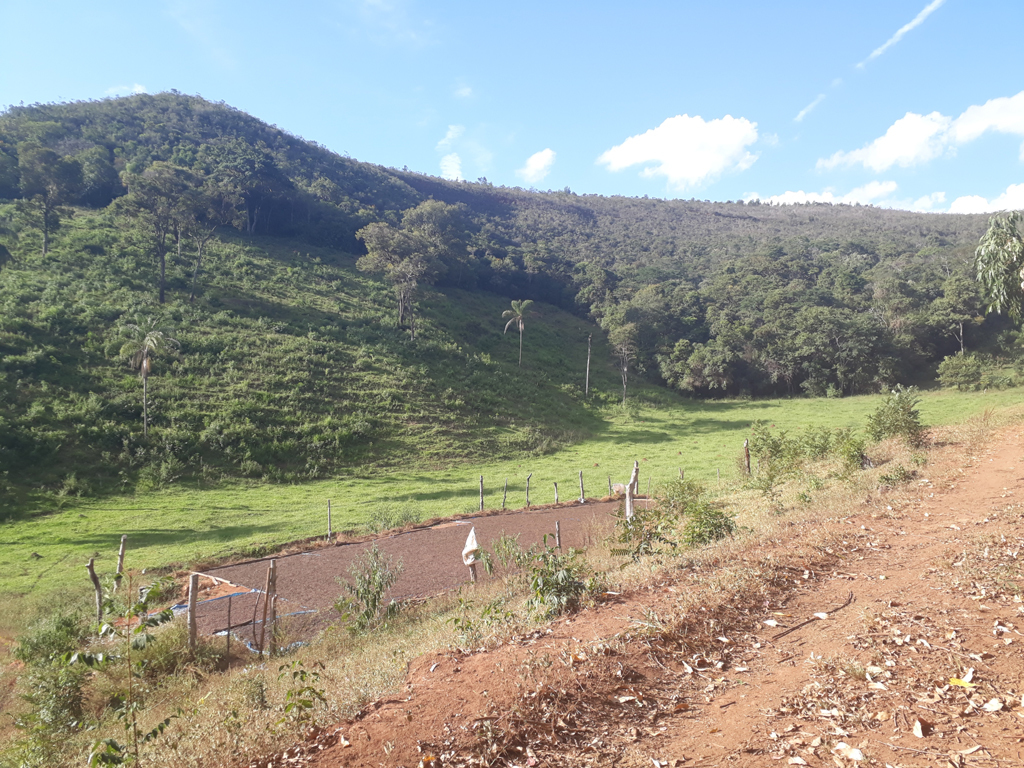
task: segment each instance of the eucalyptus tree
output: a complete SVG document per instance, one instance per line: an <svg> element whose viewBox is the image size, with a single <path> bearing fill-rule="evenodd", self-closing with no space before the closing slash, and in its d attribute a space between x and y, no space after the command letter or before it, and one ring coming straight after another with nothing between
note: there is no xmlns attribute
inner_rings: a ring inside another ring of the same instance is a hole
<svg viewBox="0 0 1024 768"><path fill-rule="evenodd" d="M1021 321L1024 298L1024 233L1020 230L1024 219L1024 213L1017 211L994 216L990 219L988 231L982 236L976 251L975 264L977 279L981 286L983 296L989 311L1005 312L1015 321Z"/></svg>
<svg viewBox="0 0 1024 768"><path fill-rule="evenodd" d="M148 435L148 379L152 371L152 357L164 349L179 347L179 342L158 327L158 321L152 318L136 323L125 323L122 327L122 334L128 337L120 351L121 356L127 359L131 368L138 371L143 384L143 420L144 436Z"/></svg>
<svg viewBox="0 0 1024 768"><path fill-rule="evenodd" d="M398 307L398 326L404 328L407 322L411 337L415 339L415 324L414 309L417 287L422 282L432 282L438 273L440 265L429 252L422 238L383 222L375 222L359 230L355 235L365 243L368 253L357 261L357 268L364 271L380 273L391 283L395 291Z"/></svg>
<svg viewBox="0 0 1024 768"><path fill-rule="evenodd" d="M189 202L189 192L197 185L197 178L191 170L158 160L141 174L125 173L123 179L129 193L115 202L116 210L137 224L140 230L146 234L154 251L158 266L158 297L161 304L165 303L166 283L166 255L168 247L168 237L180 223Z"/></svg>
<svg viewBox="0 0 1024 768"><path fill-rule="evenodd" d="M46 255L49 249L50 233L59 227L61 219L71 212L60 207L77 193L82 184L82 165L75 159L61 156L53 150L34 142L24 142L18 146L18 169L20 173L20 186L23 199L20 205L21 211L43 233L42 254Z"/></svg>
<svg viewBox="0 0 1024 768"><path fill-rule="evenodd" d="M520 336L519 351L519 367L521 367L522 359L522 352L523 334L525 326L525 318L528 308L533 304L533 300L511 300L511 309L503 311L502 318L509 318L504 330L505 334L514 324L517 328Z"/></svg>

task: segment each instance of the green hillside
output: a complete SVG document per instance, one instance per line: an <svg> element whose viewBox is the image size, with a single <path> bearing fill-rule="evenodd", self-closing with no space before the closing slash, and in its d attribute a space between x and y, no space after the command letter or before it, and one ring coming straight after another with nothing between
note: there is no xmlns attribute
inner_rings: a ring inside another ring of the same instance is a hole
<svg viewBox="0 0 1024 768"><path fill-rule="evenodd" d="M578 196L568 190L545 193L436 179L345 158L222 104L172 92L93 102L15 107L0 115L0 502L9 516L48 497L102 494L185 482L211 484L226 478L295 482L399 466L437 467L550 451L603 430L600 407L620 398L624 366L632 387L662 386L693 397L861 394L932 378L939 361L964 349L983 352L1005 367L1017 354L1017 335L1001 317L986 317L971 272L971 254L987 222L980 216L927 215L857 206L781 206ZM525 319L524 361L519 369L516 330L504 335L502 312L524 298L535 302ZM588 336L593 336L593 390L588 401L582 395ZM148 330L160 344L149 361L131 355ZM140 372L152 365L147 382L146 435Z"/></svg>

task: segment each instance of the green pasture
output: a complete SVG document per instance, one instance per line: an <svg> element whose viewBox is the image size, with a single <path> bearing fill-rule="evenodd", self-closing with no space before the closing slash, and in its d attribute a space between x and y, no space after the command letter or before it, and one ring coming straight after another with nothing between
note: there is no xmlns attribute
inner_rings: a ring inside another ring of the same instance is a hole
<svg viewBox="0 0 1024 768"><path fill-rule="evenodd" d="M2 524L5 569L0 581L0 592L11 607L2 629L13 631L57 600L77 600L89 589L84 563L95 556L99 573L109 577L114 568L121 534L129 535L127 567L138 570L180 565L243 553L259 553L271 546L326 533L327 500L331 500L334 530L359 528L380 504L403 505L423 519L472 512L477 508L479 475L485 476L485 506L500 507L504 479L508 478L508 508L524 506L526 476L531 473L531 504L552 503L556 481L563 501L578 496L578 471L583 470L587 496L605 495L608 482L625 482L634 459L641 460L641 490L678 476L678 469L714 488L720 469L723 484L736 479L742 443L752 421L761 420L785 430L799 430L811 425L860 428L880 396L827 399L696 401L648 392L645 404L602 412L604 427L596 437L549 455L531 455L513 460L458 465L442 470L414 469L291 485L228 485L207 489L176 487L136 495L99 500L67 499L60 510ZM954 423L979 412L1020 402L1022 391L1018 389L968 394L945 391L924 393L921 408L926 424Z"/></svg>

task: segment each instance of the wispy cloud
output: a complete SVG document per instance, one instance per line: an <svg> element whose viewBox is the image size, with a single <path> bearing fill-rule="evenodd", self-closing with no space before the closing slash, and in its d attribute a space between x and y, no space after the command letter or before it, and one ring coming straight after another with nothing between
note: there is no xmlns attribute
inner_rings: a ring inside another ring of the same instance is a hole
<svg viewBox="0 0 1024 768"><path fill-rule="evenodd" d="M864 68L867 63L879 57L889 49L896 44L908 33L920 25L935 11L944 4L945 0L934 0L919 12L915 18L896 31L884 44L877 48L863 61L857 64L857 68Z"/></svg>
<svg viewBox="0 0 1024 768"><path fill-rule="evenodd" d="M141 94L147 92L146 86L136 83L133 85L124 85L116 86L106 89L105 94L109 96L115 96L131 94Z"/></svg>
<svg viewBox="0 0 1024 768"><path fill-rule="evenodd" d="M544 179L548 174L556 159L556 153L549 148L547 148L532 155L528 158L524 167L515 171L516 175L523 179L529 183L534 184Z"/></svg>
<svg viewBox="0 0 1024 768"><path fill-rule="evenodd" d="M859 149L834 153L831 157L819 159L816 166L820 169L830 169L840 166L861 165L876 172L882 172L896 165L907 167L929 161L964 144L974 141L989 131L1024 137L1024 90L1015 96L992 99L981 105L972 105L955 119L936 112L924 115L909 112L890 126L885 134ZM1024 143L1019 154L1024 160Z"/></svg>
<svg viewBox="0 0 1024 768"><path fill-rule="evenodd" d="M462 176L461 157L456 153L451 153L442 157L440 161L440 168L442 177L451 180L462 180Z"/></svg>
<svg viewBox="0 0 1024 768"><path fill-rule="evenodd" d="M827 94L821 93L810 103L799 112L794 119L795 122L800 122L823 101L825 100Z"/></svg>
<svg viewBox="0 0 1024 768"><path fill-rule="evenodd" d="M680 191L714 179L724 172L746 170L757 160L757 156L745 148L758 140L757 124L746 119L727 116L706 121L700 116L683 115L667 118L660 126L631 137L603 153L596 161L612 171L617 171L636 165L646 165L641 174L645 177L666 176L670 188Z"/></svg>
<svg viewBox="0 0 1024 768"><path fill-rule="evenodd" d="M444 151L451 148L455 141L462 137L465 131L465 127L461 125L449 125L445 136L436 144L436 149L440 151Z"/></svg>
<svg viewBox="0 0 1024 768"><path fill-rule="evenodd" d="M212 26L209 4L193 0L173 0L167 4L167 11L169 15L207 54L211 58L223 67L230 69L236 67L236 60L223 44L223 35Z"/></svg>
<svg viewBox="0 0 1024 768"><path fill-rule="evenodd" d="M473 91L472 87L463 84L457 87L454 92L453 95L457 98L463 99L473 97Z"/></svg>
<svg viewBox="0 0 1024 768"><path fill-rule="evenodd" d="M991 200L977 195L959 197L954 200L949 209L949 213L989 213L999 211L1024 209L1024 183L1009 186L1004 193Z"/></svg>
<svg viewBox="0 0 1024 768"><path fill-rule="evenodd" d="M407 0L355 0L350 3L364 26L364 29L377 44L390 45L398 44L405 46L422 47L436 43L436 33L433 23L428 20L417 17L410 9L411 3Z"/></svg>

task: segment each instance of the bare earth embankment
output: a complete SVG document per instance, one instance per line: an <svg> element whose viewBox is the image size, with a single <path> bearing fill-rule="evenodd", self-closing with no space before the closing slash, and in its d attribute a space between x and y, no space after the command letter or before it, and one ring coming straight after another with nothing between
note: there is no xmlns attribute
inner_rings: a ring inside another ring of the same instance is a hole
<svg viewBox="0 0 1024 768"><path fill-rule="evenodd" d="M514 765L518 766L879 765L1024 766L1024 606L1021 601L1024 548L1024 431L1014 426L969 449L954 445L933 449L931 463L906 487L890 494L872 491L851 514L822 523L795 523L754 547L737 546L718 560L683 558L670 562L654 585L632 594L608 595L597 606L476 653L438 653L412 662L402 691L272 759L273 764L344 766Z"/></svg>

